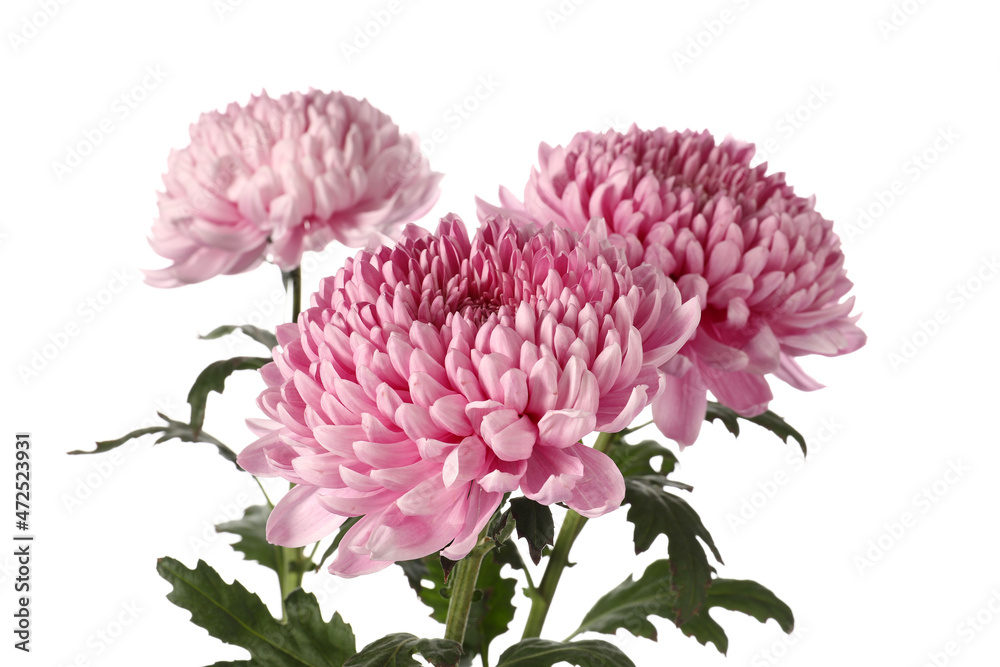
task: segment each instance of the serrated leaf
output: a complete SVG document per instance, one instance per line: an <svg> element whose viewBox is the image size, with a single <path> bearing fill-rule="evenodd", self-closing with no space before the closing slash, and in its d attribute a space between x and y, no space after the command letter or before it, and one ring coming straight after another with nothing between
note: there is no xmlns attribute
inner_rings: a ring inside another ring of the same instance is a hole
<svg viewBox="0 0 1000 667"><path fill-rule="evenodd" d="M217 328L205 335L198 337L201 339L216 339L233 333L239 330L252 339L260 343L269 349L272 349L278 346L278 342L274 333L252 325L224 325Z"/></svg>
<svg viewBox="0 0 1000 667"><path fill-rule="evenodd" d="M787 443L790 438L798 442L804 456L807 456L807 447L805 439L797 430L792 427L781 417L772 411L769 410L761 414L753 417L745 418L750 421L763 427L770 431Z"/></svg>
<svg viewBox="0 0 1000 667"><path fill-rule="evenodd" d="M216 526L216 531L232 533L242 538L232 545L235 550L241 552L249 560L255 561L279 573L277 549L281 548L266 541L266 525L271 509L265 505L256 505L246 508L242 519L221 523Z"/></svg>
<svg viewBox="0 0 1000 667"><path fill-rule="evenodd" d="M460 659L462 648L456 641L443 639L422 639L408 633L398 633L389 635L368 645L344 663L344 667L420 667L420 663L412 657L416 652L435 665L454 665Z"/></svg>
<svg viewBox="0 0 1000 667"><path fill-rule="evenodd" d="M226 360L222 360L212 363L202 371L196 379L189 392L187 400L191 407L190 428L195 434L199 434L204 422L207 397L213 391L221 394L224 390L226 379L235 372L241 370L256 370L273 361L267 357L256 357L238 356Z"/></svg>
<svg viewBox="0 0 1000 667"><path fill-rule="evenodd" d="M756 582L748 580L713 579L704 605L700 611L679 627L685 635L693 637L703 645L712 642L721 653L725 654L728 649L728 638L722 628L708 613L711 608L718 607L746 614L765 624L768 619L775 619L785 633L791 633L794 628L794 616L788 605L775 596L773 592Z"/></svg>
<svg viewBox="0 0 1000 667"><path fill-rule="evenodd" d="M710 534L693 508L680 497L663 489L663 481L654 477L625 479L626 491L625 502L630 505L626 518L634 524L634 541L637 554L647 551L658 535L666 535L672 571L672 584L677 596L675 623L681 623L692 615L703 605L714 568L710 565L703 546L699 539L706 544L719 562L723 562Z"/></svg>
<svg viewBox="0 0 1000 667"><path fill-rule="evenodd" d="M420 596L423 591L422 580L430 578L430 572L424 558L405 561L400 561L395 564L402 569L410 587Z"/></svg>
<svg viewBox="0 0 1000 667"><path fill-rule="evenodd" d="M503 577L501 573L504 564L493 556L494 549L483 558L476 587L482 594L482 598L472 603L466 628L461 665L469 666L476 655L488 656L489 644L497 637L505 633L516 612L513 602L517 583L515 579ZM450 600L441 591L447 589L440 560L436 554L422 559L423 568L415 564L408 567L411 574L420 576L418 595L423 603L432 609L431 617L441 623L445 623ZM423 581L429 582L428 586L422 585Z"/></svg>
<svg viewBox="0 0 1000 667"><path fill-rule="evenodd" d="M622 628L639 637L657 641L657 628L647 619L651 614L670 620L676 616L676 595L672 589L672 577L670 561L663 559L650 564L640 578L635 580L630 576L612 591L601 597L588 613L572 636L587 632L597 632L614 635L617 629Z"/></svg>
<svg viewBox="0 0 1000 667"><path fill-rule="evenodd" d="M135 430L116 440L100 441L96 443L97 447L93 450L76 450L68 452L69 455L94 454L104 453L112 450L124 444L130 440L150 434L163 432L166 427L162 426L153 426Z"/></svg>
<svg viewBox="0 0 1000 667"><path fill-rule="evenodd" d="M743 419L759 425L777 435L782 441L787 443L790 438L797 441L804 455L807 455L807 446L804 437L781 417L774 412L769 410L759 415L751 417L743 417L731 409L719 403L710 401L707 405L705 420L711 422L718 418L735 437L740 435L739 419Z"/></svg>
<svg viewBox="0 0 1000 667"><path fill-rule="evenodd" d="M558 642L536 638L523 640L506 650L500 657L497 667L550 667L562 662L567 662L578 667L635 667L634 663L617 647L610 643L600 640L589 640L567 643Z"/></svg>
<svg viewBox="0 0 1000 667"><path fill-rule="evenodd" d="M283 624L275 620L257 595L248 591L240 582L227 583L209 566L200 559L193 571L171 557L158 560L157 572L174 587L166 597L176 605L190 611L192 622L207 630L211 635L225 642L245 648L251 655L250 664L272 667L341 667L356 651L355 639L350 627L336 612L330 621L324 621L315 596L300 589L291 592L285 602L289 622Z"/></svg>
<svg viewBox="0 0 1000 667"><path fill-rule="evenodd" d="M550 507L542 505L530 499L520 497L510 500L510 510L515 522L515 529L519 538L525 539L528 544L529 555L535 565L539 565L544 547L553 545L555 534L554 523Z"/></svg>
<svg viewBox="0 0 1000 667"><path fill-rule="evenodd" d="M516 569L526 570L526 564L521 555L515 543L511 541L498 545L490 552L499 565L507 564Z"/></svg>
<svg viewBox="0 0 1000 667"><path fill-rule="evenodd" d="M621 440L609 451L610 458L614 461L624 477L631 477L649 475L659 475L666 476L673 472L678 461L676 456L670 449L655 441L647 440L634 444L629 444ZM657 457L662 457L662 461L659 466L653 467L651 460Z"/></svg>
<svg viewBox="0 0 1000 667"><path fill-rule="evenodd" d="M72 455L104 453L122 445L132 439L155 433L162 434L153 444L159 444L173 439L177 439L187 442L201 442L214 445L222 456L241 470L237 462L237 454L214 437L202 431L195 433L189 424L173 420L158 412L158 416L165 421L166 425L145 428L134 431L116 440L98 442L96 449L91 451L77 450L68 453Z"/></svg>
<svg viewBox="0 0 1000 667"><path fill-rule="evenodd" d="M625 629L636 636L657 640L656 628L647 618L653 615L672 620L676 614L676 597L672 591L672 573L669 560L658 560L651 564L637 581L631 577L600 599L586 616L573 636L589 631L613 635L619 629ZM728 651L728 638L724 630L708 613L710 609L718 607L747 614L764 624L768 619L775 619L784 632L789 633L794 629L794 619L791 609L768 589L753 581L716 578L709 585L705 601L700 610L678 626L683 633L706 645L711 641L723 655Z"/></svg>
<svg viewBox="0 0 1000 667"><path fill-rule="evenodd" d="M717 419L722 422L726 429L736 437L740 434L739 415L731 409L717 402L707 401L705 421L712 422Z"/></svg>

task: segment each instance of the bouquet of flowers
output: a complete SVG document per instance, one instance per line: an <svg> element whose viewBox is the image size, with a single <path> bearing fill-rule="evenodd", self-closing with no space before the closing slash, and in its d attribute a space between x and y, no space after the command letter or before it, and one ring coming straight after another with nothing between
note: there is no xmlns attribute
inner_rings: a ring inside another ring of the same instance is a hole
<svg viewBox="0 0 1000 667"><path fill-rule="evenodd" d="M214 362L197 377L189 393L190 415L101 443L92 453L105 452L141 435L213 445L224 458L259 481L263 501L217 529L241 537L232 547L276 574L283 616L275 619L258 596L200 561L193 569L167 556L156 567L173 588L168 598L217 639L246 648L251 659L218 665L325 666L419 665L416 656L436 666L546 667L566 663L582 667L634 665L617 644L594 637L624 631L655 641L654 616L670 620L686 635L726 652L728 637L709 612L718 606L793 630L793 613L774 593L756 582L718 577L721 556L708 530L684 496L692 488L673 477L678 449L695 444L703 421L719 420L736 436L747 420L805 448L803 436L769 408L771 378L808 392L821 387L798 366L797 356L846 354L863 346L839 240L830 222L765 164L750 167L754 145L701 132L660 129L577 133L566 146L542 145L521 197L502 187L497 205L478 198L477 226L450 214L429 228L414 225L438 200L440 175L431 171L415 137L404 136L390 118L364 100L315 90L273 98L265 94L202 116L191 128L191 145L171 154L150 243L171 265L145 275L153 287L176 287L276 263L293 303L291 320L272 331L248 325L218 327L205 338L245 334L268 350ZM667 545L662 557L596 600L564 642L543 638L545 620L575 542L586 524L618 509L633 524L635 554ZM305 573L325 568L331 577L358 577L394 566L401 568L400 595L416 594L443 627L439 637L416 637L402 629L359 648L348 619L351 600L340 600L332 616L301 586ZM246 422L255 439L238 453L203 430L208 394L222 391L230 374L258 372L264 387ZM302 285L302 255L333 243L359 248L355 256L317 285ZM518 585L530 600L522 638L493 660L489 647L514 621ZM281 478L289 483L281 496L260 478ZM656 427L663 439L638 439L635 432Z"/></svg>

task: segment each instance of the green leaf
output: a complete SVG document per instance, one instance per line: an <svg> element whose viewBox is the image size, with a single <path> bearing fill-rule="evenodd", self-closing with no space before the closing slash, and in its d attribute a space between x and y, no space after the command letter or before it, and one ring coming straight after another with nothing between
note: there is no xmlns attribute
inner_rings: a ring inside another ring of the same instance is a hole
<svg viewBox="0 0 1000 667"><path fill-rule="evenodd" d="M739 420L740 416L733 410L717 402L709 401L707 403L705 421L711 422L717 419L721 421L727 430L735 436L733 437L738 437L740 432Z"/></svg>
<svg viewBox="0 0 1000 667"><path fill-rule="evenodd" d="M315 596L300 589L293 590L285 602L289 622L283 624L274 619L256 594L251 593L239 582L227 583L201 559L193 571L171 557L158 560L157 570L174 588L167 596L171 602L191 612L192 621L220 640L247 649L251 655L251 662L242 661L234 664L265 665L269 667L342 667L357 650L351 627L336 613L328 623L324 621Z"/></svg>
<svg viewBox="0 0 1000 667"><path fill-rule="evenodd" d="M492 556L494 549L483 559L476 587L482 594L482 598L472 603L466 629L461 666L471 665L475 655L482 655L488 659L488 649L493 639L505 633L516 612L513 602L517 583L515 579L503 577L501 573L504 563ZM439 557L435 554L422 559L422 566L410 560L404 570L420 588L418 594L422 602L432 609L431 617L441 623L445 623L450 600L445 595L449 589L444 582L444 573ZM429 582L426 586L421 582Z"/></svg>
<svg viewBox="0 0 1000 667"><path fill-rule="evenodd" d="M497 667L549 667L565 661L578 667L635 667L634 663L618 648L611 643L600 640L593 640L565 643L536 638L523 640L506 650L500 657Z"/></svg>
<svg viewBox="0 0 1000 667"><path fill-rule="evenodd" d="M205 335L198 337L201 339L216 339L233 333L238 330L241 331L250 338L260 343L269 349L272 349L278 346L278 342L274 333L258 327L250 325L225 325L217 328Z"/></svg>
<svg viewBox="0 0 1000 667"><path fill-rule="evenodd" d="M104 453L114 449L124 444L130 440L154 433L162 433L166 428L162 426L154 426L135 430L116 440L100 441L96 443L97 447L93 450L76 450L68 452L69 455L94 454Z"/></svg>
<svg viewBox="0 0 1000 667"><path fill-rule="evenodd" d="M672 591L671 563L664 559L653 562L638 580L633 581L631 576L606 595L602 596L588 613L572 636L585 632L597 632L614 635L617 629L622 628L639 637L657 641L657 630L647 618L652 614L672 621L676 615L676 594Z"/></svg>
<svg viewBox="0 0 1000 667"><path fill-rule="evenodd" d="M234 549L242 553L249 560L255 561L279 573L277 550L281 548L266 541L266 525L271 509L265 505L256 505L246 508L241 519L218 524L216 528L216 532L225 532L237 535L242 538L232 545Z"/></svg>
<svg viewBox="0 0 1000 667"><path fill-rule="evenodd" d="M434 665L450 666L458 662L462 650L457 641L442 639L422 639L408 633L398 633L389 635L368 645L345 663L343 667L420 667L420 663L413 659L413 654L418 653Z"/></svg>
<svg viewBox="0 0 1000 667"><path fill-rule="evenodd" d="M509 541L494 548L491 553L498 564L505 564L509 565L515 569L526 570L526 564L521 555L515 542Z"/></svg>
<svg viewBox="0 0 1000 667"><path fill-rule="evenodd" d="M188 395L187 400L191 407L190 428L195 434L199 433L203 425L208 394L213 391L221 394L224 390L226 379L233 373L240 370L256 370L271 362L271 358L263 357L252 357L240 356L212 363L201 372L195 381Z"/></svg>
<svg viewBox="0 0 1000 667"><path fill-rule="evenodd" d="M775 619L785 633L791 633L794 628L794 616L788 605L775 596L773 592L756 582L748 580L719 579L713 579L704 605L700 611L679 627L685 635L693 637L703 645L712 642L721 653L725 654L728 649L728 638L722 628L708 613L711 608L717 607L747 614L764 624L768 619Z"/></svg>
<svg viewBox="0 0 1000 667"><path fill-rule="evenodd" d="M613 635L619 628L624 629L639 637L657 640L657 629L647 618L652 615L672 620L677 615L676 596L672 591L672 572L669 560L658 560L651 564L640 579L633 581L632 576L600 599L585 617L573 636L589 631ZM794 629L794 619L791 609L768 589L753 581L716 578L710 582L704 604L699 611L680 624L680 628L685 635L693 637L705 646L711 641L724 655L728 649L728 638L724 630L708 613L710 609L717 607L744 613L763 623L774 618L787 634Z"/></svg>
<svg viewBox="0 0 1000 667"><path fill-rule="evenodd" d="M647 440L634 444L629 444L619 439L616 445L609 450L609 455L616 464L624 477L632 477L648 475L659 475L666 476L673 472L678 461L676 455L668 448L655 441ZM663 457L659 466L653 467L651 460L657 457Z"/></svg>
<svg viewBox="0 0 1000 667"><path fill-rule="evenodd" d="M173 420L158 412L157 415L166 422L166 426L158 426L145 428L134 431L116 440L98 442L95 450L89 451L79 450L68 452L73 455L104 453L122 445L129 440L153 433L158 433L162 434L153 444L159 444L172 439L177 439L187 442L201 442L213 444L224 458L232 463L239 469L236 453L214 437L201 431L195 433L189 424Z"/></svg>
<svg viewBox="0 0 1000 667"><path fill-rule="evenodd" d="M807 456L807 446L804 437L781 417L775 413L769 410L759 415L752 417L743 417L731 409L719 403L710 401L707 405L705 420L711 422L718 418L735 437L740 434L739 419L743 419L759 425L777 435L782 441L787 443L790 438L798 442L803 454Z"/></svg>
<svg viewBox="0 0 1000 667"><path fill-rule="evenodd" d="M699 538L709 547L716 560L723 562L711 536L694 509L680 497L663 489L663 478L645 476L638 478L627 478L625 482L626 488L625 503L631 504L626 518L634 524L634 541L637 554L646 551L657 537L662 534L668 537L668 552L671 564L673 588L677 595L677 609L674 621L679 623L693 615L704 602L714 569L709 562Z"/></svg>
<svg viewBox="0 0 1000 667"><path fill-rule="evenodd" d="M407 561L400 561L396 563L404 572L410 586L420 597L423 591L422 581L426 579L430 580L430 571L424 557ZM443 574L442 576L442 586L443 584Z"/></svg>
<svg viewBox="0 0 1000 667"><path fill-rule="evenodd" d="M544 547L553 545L555 534L551 509L527 498L520 497L510 500L510 511L515 521L515 529L519 538L524 538L528 542L529 555L535 565L539 565Z"/></svg>

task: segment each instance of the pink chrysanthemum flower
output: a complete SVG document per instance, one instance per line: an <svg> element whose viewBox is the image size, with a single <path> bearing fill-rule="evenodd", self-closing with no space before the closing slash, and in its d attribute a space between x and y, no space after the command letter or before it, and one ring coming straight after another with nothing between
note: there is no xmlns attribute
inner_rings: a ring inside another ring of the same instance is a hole
<svg viewBox="0 0 1000 667"><path fill-rule="evenodd" d="M630 270L621 253L603 239L602 224L581 234L553 227L519 229L501 218L486 220L471 242L460 219L448 216L435 234L409 225L396 246L362 251L333 277L325 279L297 323L279 326L274 362L260 370L267 385L258 402L270 419L249 421L260 438L239 456L240 465L257 476L280 476L297 484L271 512L267 539L283 546L302 546L327 536L348 517L364 516L344 537L330 571L341 576L355 576L437 552L456 560L466 555L506 492L518 491L542 504L563 503L589 518L617 509L625 496L623 477L608 456L580 443L592 431L616 431L628 425L660 389L661 367L680 349L698 325L698 302L683 303L679 291L652 267Z"/></svg>
<svg viewBox="0 0 1000 667"><path fill-rule="evenodd" d="M440 174L431 172L415 138L402 136L390 118L368 103L340 93L311 90L274 99L263 93L244 106L230 104L225 113L208 112L190 127L191 145L170 155L164 180L166 191L158 194L159 215L149 238L154 251L173 262L170 267L146 272L147 283L162 288L199 282L220 274L234 274L252 269L267 258L285 271L298 267L304 250L320 250L333 240L359 248L376 232L392 235L404 224L427 213L438 197Z"/></svg>
<svg viewBox="0 0 1000 667"><path fill-rule="evenodd" d="M784 173L766 174L766 164L751 168L754 145L727 138L717 145L709 132L642 131L633 125L628 132L578 133L565 148L540 145L538 169L533 169L522 202L503 187L500 192L502 210L480 201L480 216L502 211L511 216L543 224L550 221L571 229L583 229L593 217L605 219L612 242L624 249L630 265L653 264L674 280L686 300L697 296L703 311L697 334L668 365L666 388L653 404L654 419L664 434L685 446L695 441L705 414L707 389L723 404L748 417L765 412L772 395L765 376L769 373L804 391L822 387L801 370L794 357L810 354L834 356L854 351L864 344L865 336L851 314L854 298L843 299L853 285L846 276L840 242L830 223L814 209L814 198L798 197L785 182Z"/></svg>

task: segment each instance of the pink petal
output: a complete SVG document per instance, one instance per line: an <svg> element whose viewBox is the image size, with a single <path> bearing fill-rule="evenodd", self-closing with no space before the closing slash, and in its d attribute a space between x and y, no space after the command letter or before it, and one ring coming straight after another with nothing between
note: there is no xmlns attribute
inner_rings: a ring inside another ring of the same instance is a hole
<svg viewBox="0 0 1000 667"><path fill-rule="evenodd" d="M620 507L625 496L625 484L622 474L616 465L608 456L585 445L577 444L568 449L578 457L583 465L583 475L573 486L571 499L566 502L570 508L587 518L595 518Z"/></svg>
<svg viewBox="0 0 1000 667"><path fill-rule="evenodd" d="M323 507L318 500L317 493L319 488L307 485L297 485L288 492L273 509L267 521L266 534L268 542L287 547L301 547L315 542L329 535L344 522L345 517L332 514Z"/></svg>
<svg viewBox="0 0 1000 667"><path fill-rule="evenodd" d="M664 435L674 440L683 448L694 443L698 436L706 414L707 402L706 389L700 380L700 374L693 368L680 378L665 373L665 389L653 402L653 416L655 424Z"/></svg>

